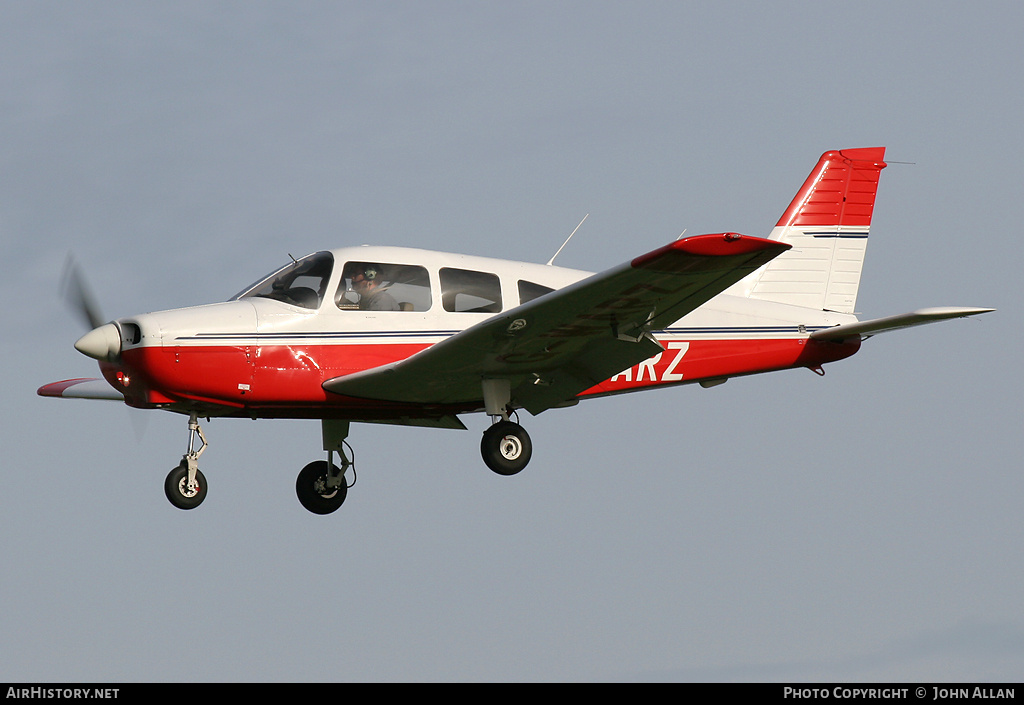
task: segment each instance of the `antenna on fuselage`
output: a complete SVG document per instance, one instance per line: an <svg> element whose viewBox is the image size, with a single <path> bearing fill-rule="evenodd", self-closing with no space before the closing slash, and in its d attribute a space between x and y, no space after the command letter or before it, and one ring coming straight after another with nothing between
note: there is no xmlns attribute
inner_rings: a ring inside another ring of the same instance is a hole
<svg viewBox="0 0 1024 705"><path fill-rule="evenodd" d="M588 212L572 232L561 245L556 252L552 257L546 264L551 266L554 260L562 250L576 232L582 225L585 220L590 216Z"/></svg>

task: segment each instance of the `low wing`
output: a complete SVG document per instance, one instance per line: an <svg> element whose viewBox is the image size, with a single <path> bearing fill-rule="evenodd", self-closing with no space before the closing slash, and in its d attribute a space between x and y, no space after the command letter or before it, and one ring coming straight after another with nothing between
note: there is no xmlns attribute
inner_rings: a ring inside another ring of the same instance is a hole
<svg viewBox="0 0 1024 705"><path fill-rule="evenodd" d="M832 327L814 332L810 337L814 339L838 341L854 337L866 338L876 334L955 318L960 318L995 311L987 308L947 307L921 309L913 312Z"/></svg>
<svg viewBox="0 0 1024 705"><path fill-rule="evenodd" d="M663 350L650 333L675 322L790 247L779 242L727 233L685 238L606 271L492 317L405 360L327 381L322 386L329 392L355 397L422 404L460 404L482 400L482 379L509 379L513 404L535 413L573 400L578 393Z"/></svg>
<svg viewBox="0 0 1024 705"><path fill-rule="evenodd" d="M123 395L114 389L104 379L86 378L76 378L48 384L41 387L37 390L37 394L41 396L64 398L93 399L119 401L124 401Z"/></svg>

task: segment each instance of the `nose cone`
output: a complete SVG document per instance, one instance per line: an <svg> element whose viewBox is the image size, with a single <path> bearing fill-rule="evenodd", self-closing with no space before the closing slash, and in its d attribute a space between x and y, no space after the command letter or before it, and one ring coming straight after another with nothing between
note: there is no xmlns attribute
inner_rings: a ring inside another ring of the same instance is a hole
<svg viewBox="0 0 1024 705"><path fill-rule="evenodd" d="M113 361L119 356L121 348L121 340L120 331L114 323L108 323L92 330L80 338L75 344L75 348L80 352L88 356L101 361Z"/></svg>

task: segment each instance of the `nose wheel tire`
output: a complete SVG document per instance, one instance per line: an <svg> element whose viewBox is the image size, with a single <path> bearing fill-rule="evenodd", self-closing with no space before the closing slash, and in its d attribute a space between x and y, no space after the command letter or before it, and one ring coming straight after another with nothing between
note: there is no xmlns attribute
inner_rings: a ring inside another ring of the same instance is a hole
<svg viewBox="0 0 1024 705"><path fill-rule="evenodd" d="M484 433L481 442L481 455L486 465L497 474L507 476L516 474L526 467L532 455L532 444L529 436L523 427L511 421L501 421L489 427Z"/></svg>
<svg viewBox="0 0 1024 705"><path fill-rule="evenodd" d="M303 507L313 513L323 515L329 514L337 510L345 500L347 493L347 484L344 476L340 476L341 484L333 487L328 486L328 463L324 461L316 461L308 464L300 471L296 483L296 494ZM336 477L342 472L334 465L331 474Z"/></svg>
<svg viewBox="0 0 1024 705"><path fill-rule="evenodd" d="M205 477L200 470L196 471L194 484L189 487L188 478L188 469L186 465L181 464L170 471L165 481L165 493L168 499L174 506L184 510L192 509L200 505L207 495L207 485Z"/></svg>

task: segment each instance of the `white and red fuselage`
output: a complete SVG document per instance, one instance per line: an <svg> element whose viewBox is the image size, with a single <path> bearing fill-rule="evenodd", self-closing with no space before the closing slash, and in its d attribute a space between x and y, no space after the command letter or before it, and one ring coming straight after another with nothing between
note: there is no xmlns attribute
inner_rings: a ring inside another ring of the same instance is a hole
<svg viewBox="0 0 1024 705"><path fill-rule="evenodd" d="M445 409L348 396L326 390L323 382L404 360L494 315L585 280L590 273L553 266L404 248L360 247L314 253L267 278L229 302L122 318L106 331L109 345L120 350L100 365L104 376L132 406L231 416L378 419L459 413L482 409L480 400L463 399ZM730 377L795 367L815 368L855 353L861 337L821 341L810 337L815 331L856 321L853 312L884 148L825 152L768 238L791 249L664 328L649 332L664 349L577 394L577 398L621 393L649 387L700 382L711 385ZM355 269L368 262L381 269L392 301L400 301L401 310L363 310L353 292ZM626 304L611 299L596 305L591 319ZM578 321L561 326L562 335L571 335ZM288 287L304 290L304 296L282 295ZM645 255L630 263L637 269L647 266Z"/></svg>
<svg viewBox="0 0 1024 705"><path fill-rule="evenodd" d="M422 408L342 396L324 390L324 381L403 360L495 314L494 307L515 308L529 285L556 290L586 278L590 273L558 267L402 248L356 247L317 254L333 263L322 294L313 308L261 296L244 296L228 302L126 317L116 321L122 337L120 359L100 364L104 376L130 405L143 408L200 409L204 415L224 416L383 419L421 414ZM857 319L847 315L723 293L666 329L653 334L665 350L582 392L581 398L627 392L643 388L696 382L713 383L735 376L796 367L814 367L852 355L859 348L859 337L840 344L809 339L809 333ZM357 261L422 268L429 279L425 310L367 311L335 303L347 291L346 265ZM491 311L446 310L440 272L453 269L478 273L497 283L500 302L488 301ZM459 404L456 408L428 410L431 416L482 410L480 404Z"/></svg>
<svg viewBox="0 0 1024 705"><path fill-rule="evenodd" d="M591 273L552 266L404 248L360 247L317 253L291 267L293 279L273 284L274 274L229 302L125 318L117 322L120 356L101 365L104 377L124 395L127 404L231 416L381 419L468 412L482 408L479 400L462 399L447 410L350 396L325 390L324 382L403 360L492 316L585 280ZM861 336L819 341L810 336L819 330L856 321L853 312L884 152L883 147L824 153L768 237L789 250L662 329L649 332L664 349L576 394L578 398L621 393L649 387L700 382L711 385L733 376L797 367L813 368L855 353ZM401 300L401 310L361 310L353 293L353 271L366 262L384 270L393 301ZM548 336L569 336L584 323L628 304L628 300L595 301L593 311L563 325ZM303 297L278 295L284 288L302 285ZM649 254L629 263L637 270L649 265Z"/></svg>

